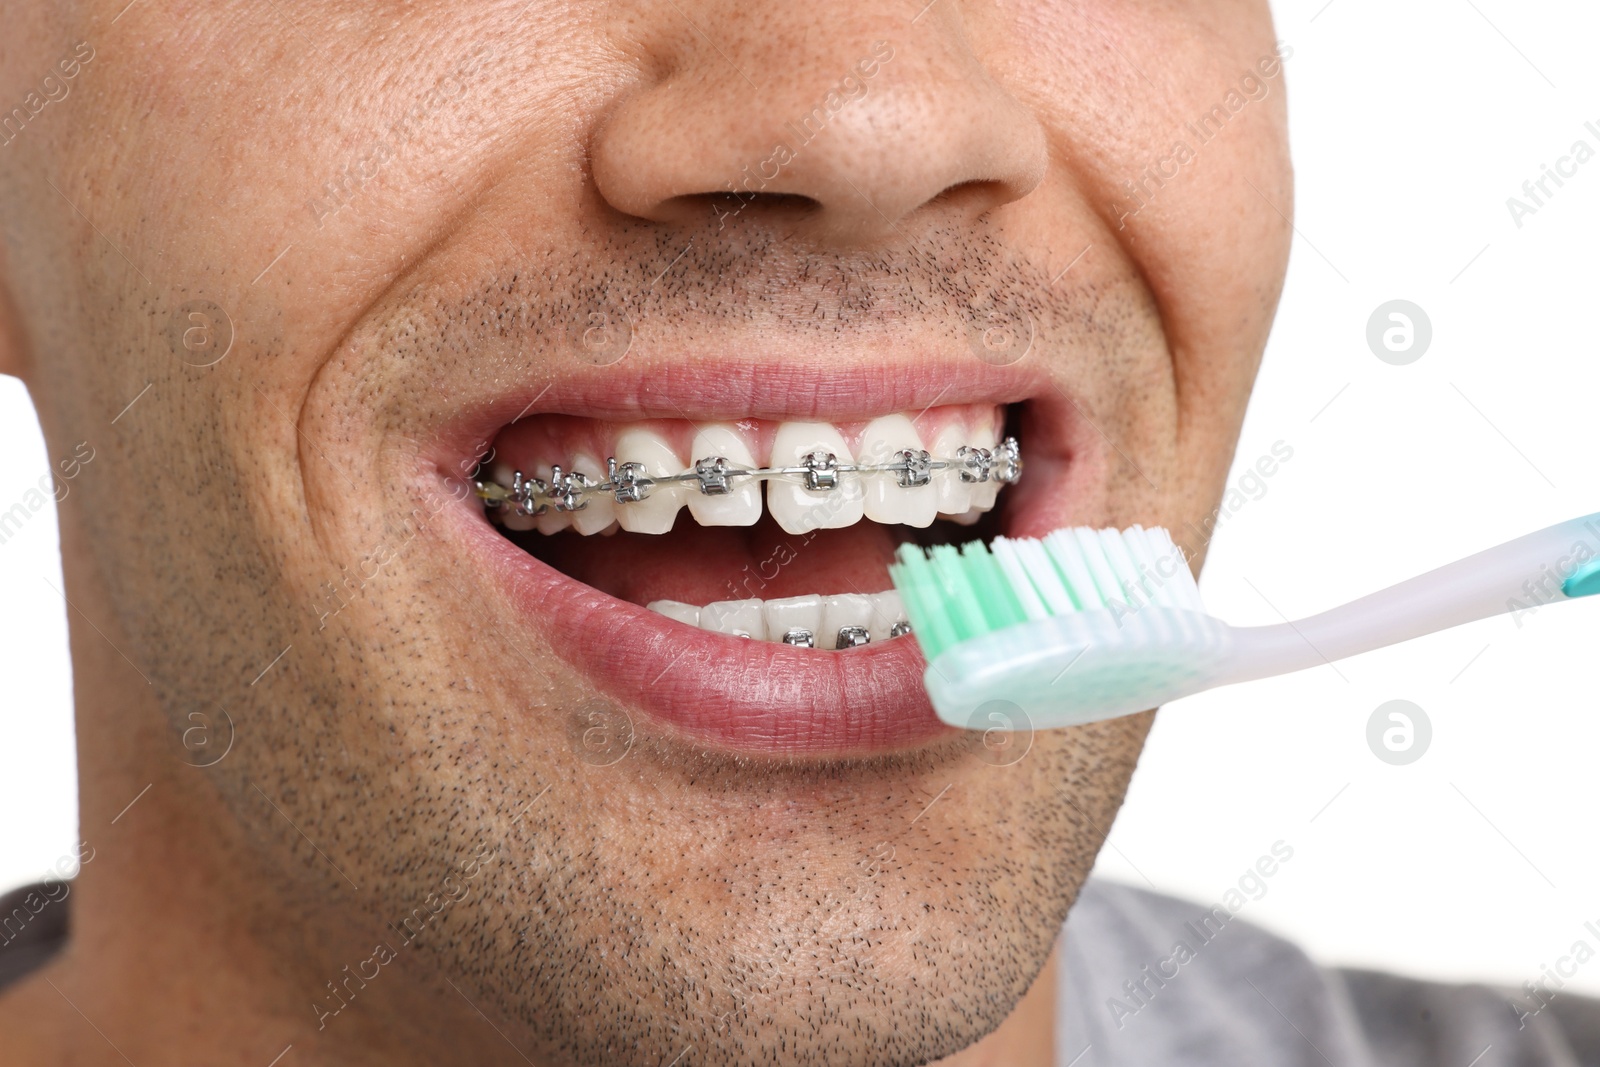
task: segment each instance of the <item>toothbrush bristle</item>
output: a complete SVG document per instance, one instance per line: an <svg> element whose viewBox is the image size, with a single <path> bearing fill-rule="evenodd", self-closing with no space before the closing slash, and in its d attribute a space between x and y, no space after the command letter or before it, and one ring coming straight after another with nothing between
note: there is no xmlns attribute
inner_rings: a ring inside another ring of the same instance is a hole
<svg viewBox="0 0 1600 1067"><path fill-rule="evenodd" d="M1165 529L1136 526L1126 529L1063 528L1038 539L996 538L991 546L974 541L959 548L945 544L927 549L902 544L889 572L926 657L930 662L952 645L1024 622L1095 609L1132 612L1150 604L1187 611L1204 611L1198 590L1183 553Z"/></svg>

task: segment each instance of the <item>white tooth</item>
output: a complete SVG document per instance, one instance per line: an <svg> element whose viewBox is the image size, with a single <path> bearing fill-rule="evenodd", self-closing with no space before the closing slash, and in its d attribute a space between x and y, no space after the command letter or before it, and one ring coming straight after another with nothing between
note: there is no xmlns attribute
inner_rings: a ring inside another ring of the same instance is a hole
<svg viewBox="0 0 1600 1067"><path fill-rule="evenodd" d="M531 516L520 515L513 507L508 506L499 510L496 517L498 522L506 528L515 531L525 531L535 528L535 519ZM514 471L509 463L497 459L491 466L488 479L509 489L513 481Z"/></svg>
<svg viewBox="0 0 1600 1067"><path fill-rule="evenodd" d="M864 508L866 517L875 522L925 527L931 524L937 512L937 492L931 485L919 487L901 487L895 474L885 472L862 475L865 492ZM923 448L920 436L911 420L902 413L874 419L863 431L857 460L864 464L881 464L894 462L894 454L903 449L919 450Z"/></svg>
<svg viewBox="0 0 1600 1067"><path fill-rule="evenodd" d="M747 636L755 640L767 640L767 629L763 615L763 603L759 598L733 601L720 601L706 605L700 612L699 626L703 629L736 636Z"/></svg>
<svg viewBox="0 0 1600 1067"><path fill-rule="evenodd" d="M616 505L615 517L623 530L640 533L662 534L671 530L685 494L681 483L657 483L644 500ZM688 465L661 435L638 427L630 427L618 435L614 450L618 463L635 462L643 464L645 475L658 478L682 473Z"/></svg>
<svg viewBox="0 0 1600 1067"><path fill-rule="evenodd" d="M690 626L698 627L702 609L696 606L671 600L660 600L647 604L648 609Z"/></svg>
<svg viewBox="0 0 1600 1067"><path fill-rule="evenodd" d="M571 528L571 513L558 511L552 506L547 506L546 510L534 519L535 529L544 534L553 534ZM553 472L552 466L548 464L541 464L535 467L534 475L545 483L549 483Z"/></svg>
<svg viewBox="0 0 1600 1067"><path fill-rule="evenodd" d="M836 489L825 491L806 490L800 477L774 478L767 482L767 505L774 519L787 533L800 534L817 529L847 527L861 520L864 513L864 489L860 477L850 474L840 474ZM823 423L785 422L778 427L773 441L770 465L774 467L798 466L804 456L818 449L833 453L840 465L853 464L854 458L835 426Z"/></svg>
<svg viewBox="0 0 1600 1067"><path fill-rule="evenodd" d="M973 509L980 513L992 510L1001 487L999 482L994 479L992 473L990 479L984 482L971 485Z"/></svg>
<svg viewBox="0 0 1600 1067"><path fill-rule="evenodd" d="M762 512L760 483L754 478L730 478L731 493L723 495L705 495L694 482L688 483L687 494L689 509L696 522L703 526L749 526L758 522ZM727 424L709 424L699 429L692 443L688 467L701 458L723 457L731 466L752 468L757 465L748 443L734 426Z"/></svg>
<svg viewBox="0 0 1600 1067"><path fill-rule="evenodd" d="M984 511L975 508L959 514L942 514L938 517L963 526L970 526L975 524L982 518Z"/></svg>
<svg viewBox="0 0 1600 1067"><path fill-rule="evenodd" d="M786 632L792 629L803 629L811 632L815 641L820 638L823 615L823 597L813 594L804 596L776 599L765 602L765 620L769 640L781 641ZM819 639L816 647L821 647Z"/></svg>
<svg viewBox="0 0 1600 1067"><path fill-rule="evenodd" d="M997 408L985 407L976 415L972 424L969 428L969 439L966 444L992 449L999 441L998 433L1000 412Z"/></svg>
<svg viewBox="0 0 1600 1067"><path fill-rule="evenodd" d="M817 648L836 649L839 630L846 626L869 627L872 613L872 602L869 596L857 594L842 594L823 597L822 628L818 634Z"/></svg>
<svg viewBox="0 0 1600 1067"><path fill-rule="evenodd" d="M615 518L616 502L610 494L593 492L587 495L587 505L571 514L572 527L581 535L589 535L603 531L612 524ZM597 484L606 480L607 474L605 465L592 455L580 452L573 456L572 469L582 473Z"/></svg>
<svg viewBox="0 0 1600 1067"><path fill-rule="evenodd" d="M941 516L961 515L971 508L972 494L970 484L961 481L958 467L951 467L935 472L932 477L936 495L936 507ZM959 422L953 422L945 427L938 433L930 450L935 458L954 462L961 447L969 443L966 426Z"/></svg>
<svg viewBox="0 0 1600 1067"><path fill-rule="evenodd" d="M873 642L890 640L890 631L894 624L906 618L901 598L898 592L892 589L881 593L871 595L872 613L868 624L870 636Z"/></svg>
<svg viewBox="0 0 1600 1067"><path fill-rule="evenodd" d="M999 442L1000 414L997 408L985 408L977 417L970 429L967 444L993 451ZM1001 486L991 473L990 480L970 485L972 507L986 511L993 508Z"/></svg>

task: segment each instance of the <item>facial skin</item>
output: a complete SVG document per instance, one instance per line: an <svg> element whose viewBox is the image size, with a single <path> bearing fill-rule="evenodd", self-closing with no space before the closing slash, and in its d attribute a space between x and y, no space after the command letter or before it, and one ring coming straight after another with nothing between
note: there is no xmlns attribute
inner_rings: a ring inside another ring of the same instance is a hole
<svg viewBox="0 0 1600 1067"><path fill-rule="evenodd" d="M968 310L988 297L1026 309L1036 333L1022 368L1042 384L1025 420L1052 420L1067 448L1038 456L1028 476L1055 489L1055 525L1165 524L1197 557L1224 480L1286 265L1291 197L1281 69L1204 145L1184 131L1275 52L1266 4L1243 0L1143 3L652 3L176 4L14 4L0 39L0 106L20 102L85 41L94 56L0 151L0 368L28 383L53 461L95 446L61 511L80 748L82 836L96 851L75 882L70 950L0 1001L0 1062L262 1062L293 1044L290 1063L664 1063L730 1063L920 1064L966 1051L1009 1016L1039 975L1120 802L1151 716L1038 735L1015 763L962 734L872 757L772 759L705 746L610 696L550 647L562 619L527 616L468 543L492 534L450 470L447 431L511 390L602 376L566 340L596 306L623 310L633 329L622 373L669 376L783 361L799 395L863 364L955 367L979 382L992 373L967 347ZM867 58L879 41L893 54L789 167L749 202L713 198ZM188 301L225 308L232 347L182 346ZM1167 156L1178 138L1195 152L1137 213L1124 185ZM632 742L581 743L594 711L632 724Z"/></svg>

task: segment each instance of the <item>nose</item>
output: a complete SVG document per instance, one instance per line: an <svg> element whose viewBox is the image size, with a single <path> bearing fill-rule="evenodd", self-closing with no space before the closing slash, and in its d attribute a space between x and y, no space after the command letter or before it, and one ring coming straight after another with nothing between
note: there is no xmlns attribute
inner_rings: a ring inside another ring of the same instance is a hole
<svg viewBox="0 0 1600 1067"><path fill-rule="evenodd" d="M758 5L764 13L742 30L740 20L700 22L691 7L685 17L707 29L674 36L673 46L661 48L658 79L618 101L590 143L593 177L602 196L616 211L657 222L683 222L752 214L784 214L787 233L798 228L830 243L869 244L905 232L917 217L977 216L1026 195L1043 179L1047 156L1045 130L1032 112L996 81L969 41L952 0L929 9L913 24L899 4L892 18L829 17L816 11L818 4Z"/></svg>

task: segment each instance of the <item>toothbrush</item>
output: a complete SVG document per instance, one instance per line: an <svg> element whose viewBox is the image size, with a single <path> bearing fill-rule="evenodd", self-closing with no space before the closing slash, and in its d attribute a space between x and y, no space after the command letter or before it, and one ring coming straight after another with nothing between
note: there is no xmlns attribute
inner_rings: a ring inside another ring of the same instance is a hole
<svg viewBox="0 0 1600 1067"><path fill-rule="evenodd" d="M889 570L928 663L923 680L939 718L952 726L981 729L993 724L992 711L1020 709L1034 728L1065 727L1135 713L1211 688L1298 671L1487 617L1600 593L1600 513L1546 528L1306 619L1267 626L1234 627L1207 613L1182 552L1163 528L1061 529L1040 539L996 538L992 545L902 546Z"/></svg>

